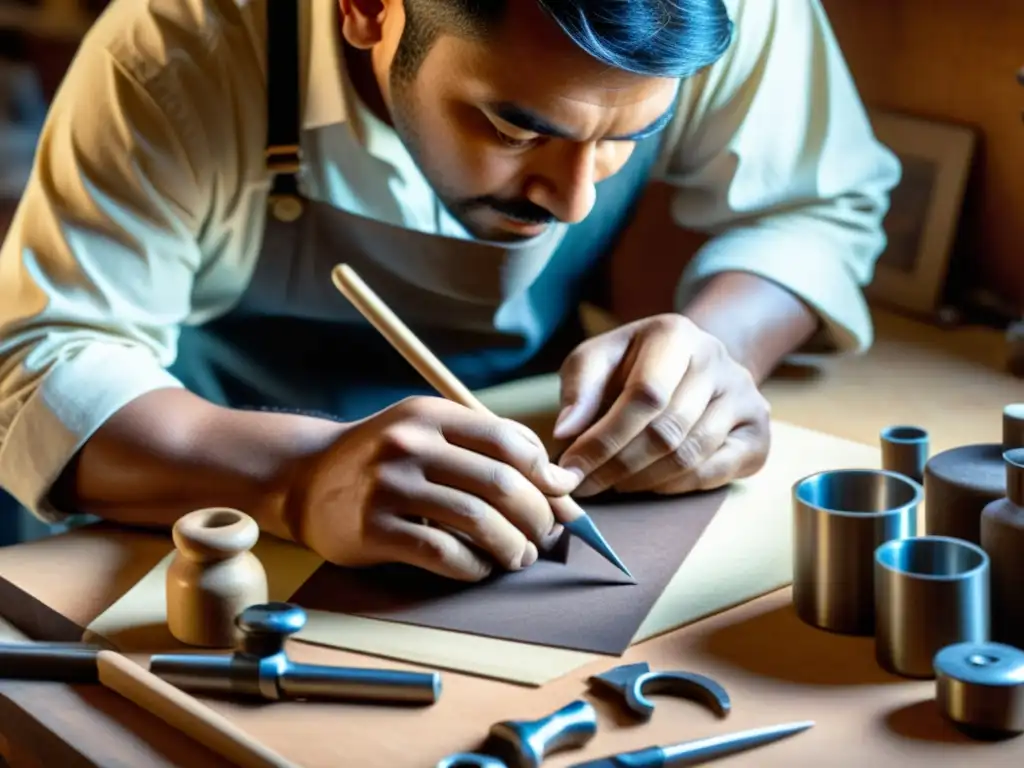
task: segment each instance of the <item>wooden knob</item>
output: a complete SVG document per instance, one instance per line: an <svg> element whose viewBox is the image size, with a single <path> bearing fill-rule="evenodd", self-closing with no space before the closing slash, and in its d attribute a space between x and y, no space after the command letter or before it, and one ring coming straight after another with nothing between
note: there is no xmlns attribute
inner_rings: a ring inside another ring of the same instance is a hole
<svg viewBox="0 0 1024 768"><path fill-rule="evenodd" d="M183 556L196 563L207 563L225 560L252 549L259 537L259 528L254 519L242 512L231 508L216 507L197 510L183 516L174 525L172 535L175 546Z"/></svg>

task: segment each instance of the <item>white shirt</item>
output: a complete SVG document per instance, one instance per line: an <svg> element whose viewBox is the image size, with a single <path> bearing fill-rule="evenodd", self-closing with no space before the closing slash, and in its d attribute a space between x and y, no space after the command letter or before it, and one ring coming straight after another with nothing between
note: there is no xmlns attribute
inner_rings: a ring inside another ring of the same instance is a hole
<svg viewBox="0 0 1024 768"><path fill-rule="evenodd" d="M62 513L47 502L47 491L76 451L117 409L150 390L181 385L166 369L175 357L179 326L206 322L231 310L248 287L260 246L268 185L263 159L265 120L264 0L115 0L85 38L48 115L28 185L0 253L0 484L43 519L58 520ZM667 135L657 175L677 188L672 216L684 227L713 235L681 275L676 296L679 308L715 273L738 270L758 274L789 289L820 315L824 330L811 351L822 354L864 351L872 342L871 320L862 294L885 243L881 222L901 170L895 157L876 140L819 0L727 0L738 36L722 60L681 86L679 112ZM467 234L440 204L395 133L360 106L344 75L332 0L298 0L302 3L304 192L339 208L418 230L465 238Z"/></svg>

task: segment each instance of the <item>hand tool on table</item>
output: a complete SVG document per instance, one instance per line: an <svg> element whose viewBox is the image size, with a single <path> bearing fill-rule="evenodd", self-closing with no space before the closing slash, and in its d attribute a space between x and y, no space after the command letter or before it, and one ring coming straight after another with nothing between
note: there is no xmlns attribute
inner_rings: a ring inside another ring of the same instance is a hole
<svg viewBox="0 0 1024 768"><path fill-rule="evenodd" d="M714 759L770 743L806 730L814 725L814 721L801 721L738 732L666 746L655 746L574 764L569 768L673 768L698 764Z"/></svg>
<svg viewBox="0 0 1024 768"><path fill-rule="evenodd" d="M449 755L436 764L436 768L538 768L546 757L558 751L574 747L582 747L595 736L597 728L597 717L595 709L588 701L578 699L543 717L531 720L510 720L498 722L491 726L487 737L478 751Z"/></svg>
<svg viewBox="0 0 1024 768"><path fill-rule="evenodd" d="M412 332L348 264L338 264L332 271L332 279L336 287L353 305L420 374L432 386L444 397L472 409L485 413L491 412ZM605 539L589 515L569 496L549 499L556 519L568 531L605 558L632 579L632 575Z"/></svg>
<svg viewBox="0 0 1024 768"><path fill-rule="evenodd" d="M208 706L156 676L137 663L115 652L92 645L68 643L27 641L0 644L0 678L10 679L58 681L71 684L98 683L111 690L242 768L298 768L295 764L263 745Z"/></svg>
<svg viewBox="0 0 1024 768"><path fill-rule="evenodd" d="M241 637L238 649L233 654L154 654L150 660L150 671L181 689L199 693L257 697L272 701L287 699L309 699L372 702L396 705L428 705L437 702L441 692L441 678L438 672L418 672L307 664L291 661L284 648L287 638L302 629L308 617L300 606L281 602L271 602L247 607L235 618Z"/></svg>
<svg viewBox="0 0 1024 768"><path fill-rule="evenodd" d="M698 674L679 671L652 671L646 662L618 666L599 675L592 676L588 681L592 687L614 692L622 696L628 709L643 720L650 720L655 705L646 697L650 694L666 693L699 702L705 705L721 717L725 717L731 710L731 700L726 690L711 678Z"/></svg>
<svg viewBox="0 0 1024 768"><path fill-rule="evenodd" d="M441 693L441 678L438 672L429 673L302 664L289 659L284 649L286 639L305 625L307 615L301 607L286 603L268 603L248 607L235 619L241 633L240 649L228 654L152 654L149 671L163 681L180 689L194 693L260 698L273 701L284 699L313 699L410 705L433 704ZM97 682L97 660L101 647L74 643L0 643L0 678L46 680L81 683Z"/></svg>

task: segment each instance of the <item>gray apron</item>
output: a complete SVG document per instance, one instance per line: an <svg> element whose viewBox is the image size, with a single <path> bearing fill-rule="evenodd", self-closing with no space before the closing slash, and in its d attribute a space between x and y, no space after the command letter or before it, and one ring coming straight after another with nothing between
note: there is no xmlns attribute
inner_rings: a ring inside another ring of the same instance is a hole
<svg viewBox="0 0 1024 768"><path fill-rule="evenodd" d="M582 223L554 226L538 238L514 244L461 239L415 231L359 216L304 197L299 190L300 83L297 3L268 2L268 63L267 171L272 180L262 248L255 271L243 297L229 313L201 326L182 328L176 360L170 369L190 390L214 402L232 407L297 411L348 421L362 418L412 394L436 394L332 285L331 269L341 261L349 264L470 389L477 389L524 376L556 370L568 352L583 338L577 310L581 300L601 301L608 258L646 185L660 148L659 135L640 142L624 168L598 185L595 207Z"/></svg>

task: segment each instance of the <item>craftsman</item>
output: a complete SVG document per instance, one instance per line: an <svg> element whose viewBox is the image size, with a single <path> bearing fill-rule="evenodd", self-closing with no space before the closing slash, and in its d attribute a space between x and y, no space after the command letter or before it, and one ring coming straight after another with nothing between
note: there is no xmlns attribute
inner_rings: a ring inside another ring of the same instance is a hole
<svg viewBox="0 0 1024 768"><path fill-rule="evenodd" d="M83 42L48 115L29 184L0 254L0 485L44 521L79 511L126 523L167 526L190 509L223 505L248 511L269 534L295 539L338 565L405 562L454 579L478 580L495 568L528 568L559 531L545 495L587 495L606 489L679 493L718 486L759 470L769 448L769 410L758 386L783 358L863 352L873 335L862 292L885 241L881 223L900 170L895 157L876 140L819 0L278 0L114 0ZM712 236L680 274L674 309L584 341L576 309L600 292L608 255L643 189L656 177L675 186L675 223ZM437 397L331 285L331 268L348 262L470 388L479 388L544 371L560 371L563 405L554 436L570 442L555 466L534 433Z"/></svg>

